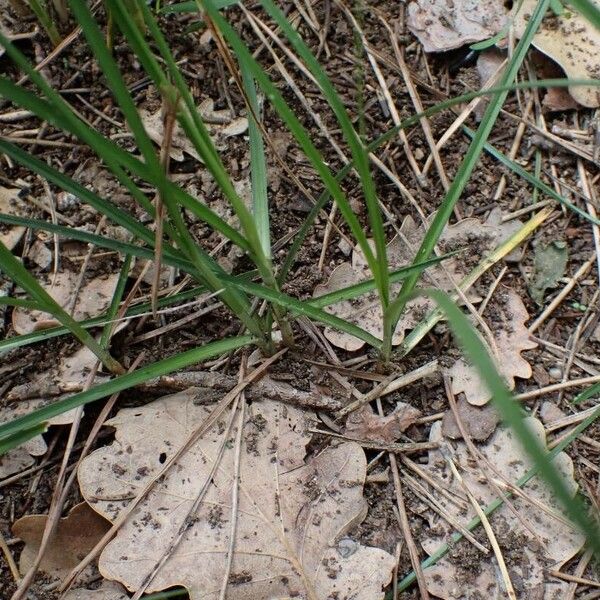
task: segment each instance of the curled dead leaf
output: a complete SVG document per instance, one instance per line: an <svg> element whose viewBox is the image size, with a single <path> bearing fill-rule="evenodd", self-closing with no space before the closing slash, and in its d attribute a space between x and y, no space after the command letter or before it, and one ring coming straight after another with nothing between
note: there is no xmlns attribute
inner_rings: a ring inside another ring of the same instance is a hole
<svg viewBox="0 0 600 600"><path fill-rule="evenodd" d="M570 5L559 15L549 15L545 17L532 40L533 45L560 65L568 78L582 80L600 78L600 31ZM524 0L515 4L513 16L513 29L517 37L521 37L536 6L536 0ZM588 86L569 86L569 93L581 105L591 108L600 107L600 92L598 87ZM596 7L600 9L600 0L591 0Z"/></svg>
<svg viewBox="0 0 600 600"><path fill-rule="evenodd" d="M410 30L420 41L426 52L443 52L492 37L500 31L505 25L508 13L503 3L497 0L455 0L451 1L439 0L416 0L408 5L408 18L407 23Z"/></svg>
<svg viewBox="0 0 600 600"><path fill-rule="evenodd" d="M56 578L64 578L90 551L109 529L109 523L84 502L75 506L66 517L60 520L57 526L55 534L49 544L39 567L40 570ZM12 528L14 535L22 539L26 543L20 555L19 568L22 573L26 573L33 564L39 549L47 519L47 515L26 515L15 522Z"/></svg>
<svg viewBox="0 0 600 600"><path fill-rule="evenodd" d="M512 502L518 513L522 523L505 504L495 511L490 521L504 556L510 577L518 598L543 598L547 600L559 600L567 595L568 583L559 581L548 574L548 568L558 569L575 555L583 546L585 537L567 521L562 508L551 489L537 477L523 488L525 495L541 504L536 505L522 498L513 497ZM449 600L483 597L505 597L496 572L497 567L492 551L486 557L463 540L447 555L434 565L424 570L428 590L437 597ZM430 452L428 465L423 467L451 493L464 494L460 485L454 478L444 456L450 457L460 470L465 483L482 508L496 499L496 492L474 464L465 442L448 442L442 435L439 421L432 426L430 440L440 443L441 447ZM508 482L514 483L532 467L531 460L508 427L499 427L487 443L478 447L483 455ZM443 520L433 517L434 521L428 537L422 540L423 549L430 555L447 540L452 528ZM572 460L563 451L552 461L573 497L577 491ZM433 491L441 505L461 523L465 524L476 515L470 505L467 513L444 495L439 495ZM543 426L536 418L524 419L529 429L541 443L545 445L545 434ZM551 514L539 507L544 506Z"/></svg>
<svg viewBox="0 0 600 600"><path fill-rule="evenodd" d="M474 406L461 397L457 402L457 406L459 417L467 435L471 438L477 441L486 441L495 430L500 420L497 410L492 405L478 406ZM460 429L456 421L454 413L450 410L444 413L442 420L442 432L445 437L452 439L461 439L462 437Z"/></svg>
<svg viewBox="0 0 600 600"><path fill-rule="evenodd" d="M347 437L358 440L367 440L385 443L392 443L398 440L402 432L412 425L421 414L419 410L403 402L399 402L395 410L387 416L380 416L373 412L369 405L365 405L349 414L346 420L344 433Z"/></svg>
<svg viewBox="0 0 600 600"><path fill-rule="evenodd" d="M308 414L273 401L256 401L249 407L243 426L239 459L239 502L231 572L226 573L226 558L231 541L233 518L231 507L235 481L236 427L229 431L222 420L187 451L139 505L111 543L105 548L98 563L102 574L136 591L161 558L182 526L188 523L180 543L151 582L147 591L157 591L175 585L185 585L192 599L216 600L225 576L231 597L242 600L293 597L315 600L333 597L352 597L358 600L383 598L382 588L390 581L394 558L382 550L365 547L354 541L350 549L344 536L365 517L366 505L362 490L366 472L365 454L357 444L347 443L329 448L305 461L305 447L310 438L306 431ZM193 403L193 395L182 393L168 396L140 408L124 409L106 424L116 428L114 444L99 449L83 461L79 471L80 486L85 499L101 514L113 521L211 411ZM205 485L206 490L194 515L187 513ZM215 472L212 468L221 448L223 453Z"/></svg>
<svg viewBox="0 0 600 600"><path fill-rule="evenodd" d="M219 149L219 142L229 137L237 136L246 132L248 128L248 119L244 117L233 117L229 110L215 110L213 100L209 98L200 103L198 110L208 131L215 139L216 144ZM186 154L201 162L203 162L195 147L180 125L175 122L170 149L170 158L182 163ZM160 147L164 142L164 120L162 108L153 113L141 108L139 112L143 124L150 138Z"/></svg>
<svg viewBox="0 0 600 600"><path fill-rule="evenodd" d="M491 349L498 371L503 377L510 390L514 389L515 383L515 377L526 379L530 378L533 373L531 366L521 355L523 351L537 347L537 344L530 339L529 332L525 324L530 316L518 294L512 290L496 294L498 300L493 309L493 314L489 320L491 329L494 337L495 348ZM469 364L464 358L460 358L448 371L452 379L452 390L454 394L464 393L469 403L480 406L488 402L491 397L489 389L478 373L475 367Z"/></svg>

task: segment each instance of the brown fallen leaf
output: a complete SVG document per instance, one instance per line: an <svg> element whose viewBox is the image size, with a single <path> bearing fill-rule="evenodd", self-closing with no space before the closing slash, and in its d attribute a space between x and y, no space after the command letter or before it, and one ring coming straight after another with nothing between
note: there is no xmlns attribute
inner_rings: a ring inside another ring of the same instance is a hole
<svg viewBox="0 0 600 600"><path fill-rule="evenodd" d="M461 397L457 402L458 412L463 426L470 437L477 441L486 441L494 431L500 420L497 410L492 405L478 406L474 406ZM463 439L453 412L447 409L442 419L442 432L445 437L452 439Z"/></svg>
<svg viewBox="0 0 600 600"><path fill-rule="evenodd" d="M518 221L502 223L500 210L493 210L484 224L476 218L468 218L446 228L440 237L438 245L442 253L469 248L469 252L444 261L443 266L432 266L423 273L421 286L429 287L433 286L448 291L454 290L453 280L458 283L476 264L483 255L503 242L523 225ZM373 292L352 300L339 302L324 309L330 313L354 323L380 339L382 338L382 311L377 295ZM387 245L389 268L396 269L410 264L425 234L424 226L416 224L411 217L406 217L400 228L400 234ZM327 283L316 286L314 296L326 294L370 278L370 272L360 249L355 246L350 263L341 264L333 270ZM425 314L436 305L431 300L420 297L409 302L397 326L392 339L394 345L400 344L404 338L405 331L414 327ZM349 334L326 327L324 333L328 340L335 345L349 351L356 351L364 345L363 341ZM401 283L391 285L392 293L398 293ZM476 301L477 297L470 291L466 296L472 301ZM506 258L514 257L513 253Z"/></svg>
<svg viewBox="0 0 600 600"><path fill-rule="evenodd" d="M221 142L227 138L243 134L248 128L248 121L246 117L232 117L230 110L215 110L213 99L206 99L197 107L209 133L213 136L217 149L221 149ZM193 144L181 126L176 122L174 129L170 150L170 155L173 160L182 162L187 154L202 163L202 161ZM153 113L141 108L139 112L143 124L149 136L157 145L162 146L164 139L164 124L162 108Z"/></svg>
<svg viewBox="0 0 600 600"><path fill-rule="evenodd" d="M126 592L125 588L116 582L107 581L103 581L101 586L94 590L78 588L69 590L63 597L63 600L129 600L129 596Z"/></svg>
<svg viewBox="0 0 600 600"><path fill-rule="evenodd" d="M40 570L55 578L64 578L90 551L108 530L110 526L108 522L89 507L86 502L82 502L74 507L67 516L59 521L56 532L49 545L40 564ZM39 549L47 519L47 515L26 515L15 522L12 528L13 534L23 540L25 544L20 556L19 567L21 573L27 572L32 565Z"/></svg>
<svg viewBox="0 0 600 600"><path fill-rule="evenodd" d="M13 189L0 186L0 213L16 216L27 216L26 204L19 198L20 189ZM25 231L25 227L0 224L0 241L11 251L20 241Z"/></svg>
<svg viewBox="0 0 600 600"><path fill-rule="evenodd" d="M47 405L49 401L83 389L91 371L99 360L85 345L71 355L58 357L58 363L45 372L37 373L32 381L14 386L6 393L0 408L0 425L30 413ZM0 480L35 464L33 457L45 455L47 448L43 436L39 435L0 456ZM48 420L48 425L67 425L72 423L78 409L72 409ZM106 375L96 375L95 384L109 379Z"/></svg>
<svg viewBox="0 0 600 600"><path fill-rule="evenodd" d="M496 293L497 302L496 306L486 308L488 315L493 308L493 314L488 318L489 324L494 336L495 347L492 354L499 372L503 377L510 390L514 389L516 377L527 379L531 377L533 373L531 366L520 354L525 350L534 348L538 345L530 339L529 333L525 324L529 317L526 309L518 294L512 290ZM448 371L452 379L452 390L454 394L464 393L469 403L480 406L489 401L491 394L487 386L480 377L475 367L467 363L464 358L460 358Z"/></svg>
<svg viewBox="0 0 600 600"><path fill-rule="evenodd" d="M581 80L590 79L598 79L600 75L600 31L587 19L578 13L570 4L560 16L552 14L545 17L532 40L533 45L560 65L568 78ZM536 6L538 0L523 0L523 2L515 3L512 16L513 20L513 30L517 38L521 37ZM600 107L600 93L597 86L569 86L569 93L579 104L591 108ZM596 7L600 9L600 1L592 0Z"/></svg>
<svg viewBox="0 0 600 600"><path fill-rule="evenodd" d="M232 532L232 495L234 487L237 425L228 432L223 419L187 451L141 503L100 556L99 567L104 577L121 582L131 591L137 590L162 557L182 526L187 523L181 542L150 583L147 591L158 591L178 584L186 587L192 600L218 599L223 580L227 578L228 596L241 600L261 600L296 597L314 600L351 597L357 600L383 599L382 589L390 580L395 559L382 550L363 546L345 537L365 516L367 506L362 494L367 465L363 450L354 442L328 448L305 461L305 447L311 437L306 431L311 414L271 401L255 401L247 408L239 457L239 502L231 571L225 571ZM142 407L122 410L106 424L115 428L115 442L94 452L83 461L78 474L82 494L96 511L113 521L185 440L190 432L205 420L211 409L196 405L186 393L168 396ZM204 486L208 487L195 513L188 516L188 511ZM223 454L215 472L212 466L223 446Z"/></svg>
<svg viewBox="0 0 600 600"><path fill-rule="evenodd" d="M77 296L72 316L77 320L88 319L99 315L109 306L118 282L119 272L98 276L83 283ZM77 274L69 271L62 271L54 275L50 274L39 277L41 283L44 288L62 308L68 309L76 290ZM59 322L54 317L48 313L18 307L13 310L12 319L13 326L17 334L25 334L38 330L58 326Z"/></svg>
<svg viewBox="0 0 600 600"><path fill-rule="evenodd" d="M525 494L541 503L559 517L552 516L524 499L513 497L512 502L522 519L532 531L526 529L505 504L497 509L489 519L502 551L510 577L518 598L538 598L546 600L559 600L566 597L569 582L562 582L548 575L548 569L558 569L580 551L584 544L585 538L574 525L567 524L562 507L554 494L538 476L523 488ZM506 596L497 574L497 566L493 553L483 555L467 542L463 540L448 554L434 565L423 570L429 592L437 597L449 600L469 598L502 598ZM432 426L430 440L443 444L440 448L430 452L428 465L422 466L450 492L464 494L462 488L454 478L444 458L444 452L455 462L468 488L482 508L496 498L496 493L473 463L471 456L463 441L449 443L443 436L439 422ZM532 467L531 460L509 428L499 426L488 442L477 447L487 459L509 482L514 483ZM432 526L427 537L421 539L422 546L430 556L445 542L452 531L450 526L436 515L432 516ZM560 453L552 460L573 497L577 489L572 461L566 453ZM434 494L441 505L461 523L465 524L476 515L470 504L467 512L434 490ZM524 419L528 427L541 443L545 444L544 427L536 418Z"/></svg>
<svg viewBox="0 0 600 600"><path fill-rule="evenodd" d="M402 432L412 425L421 414L419 410L403 402L399 402L396 408L391 414L382 417L373 412L370 406L366 405L348 415L344 430L344 436L358 440L367 440L385 443L392 443L398 440Z"/></svg>
<svg viewBox="0 0 600 600"><path fill-rule="evenodd" d="M507 21L508 13L503 2L496 0L417 0L409 3L407 24L411 32L418 38L426 52L443 52L492 37L502 30Z"/></svg>

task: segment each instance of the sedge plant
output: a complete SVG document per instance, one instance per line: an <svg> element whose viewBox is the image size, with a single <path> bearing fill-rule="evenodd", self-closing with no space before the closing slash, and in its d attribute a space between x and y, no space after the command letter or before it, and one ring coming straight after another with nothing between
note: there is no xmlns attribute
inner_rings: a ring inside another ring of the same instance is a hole
<svg viewBox="0 0 600 600"><path fill-rule="evenodd" d="M0 95L74 137L96 154L140 208L155 220L154 231L110 200L95 193L24 150L0 138L0 151L56 186L71 193L130 233L133 241L125 242L30 218L0 215L0 222L31 227L98 245L131 257L153 260L176 268L194 279L197 287L149 305L128 308L126 317L188 299L202 292L213 292L242 325L245 332L235 337L217 340L122 375L122 367L111 355L106 343L98 343L88 330L110 322L113 313L78 323L65 313L12 253L0 244L1 270L27 292L29 299L3 298L0 303L26 306L54 314L61 327L0 341L0 352L70 332L89 348L115 377L109 381L53 403L30 414L0 426L0 452L37 434L51 417L167 373L249 345L257 345L266 355L274 352L273 330L280 330L284 345L294 345L293 319L301 315L358 337L378 351L383 362L391 361L392 336L424 269L445 259L434 255L435 246L484 149L547 194L550 187L487 145L487 140L509 91L518 87L549 85L544 81L513 83L533 37L551 1L540 0L497 88L486 91L491 97L486 112L445 197L425 235L412 263L396 271L388 270L385 227L368 154L422 118L481 94L477 92L443 102L407 120L368 145L356 131L344 104L319 61L272 0L261 0L261 5L314 77L340 128L352 161L335 175L296 114L220 9L227 3L204 0L171 7L169 12L192 9L201 13L225 51L237 64L227 65L239 72L239 81L248 109L252 203L248 208L235 187L154 15L142 0L135 5L144 23L128 18L129 0L105 0L106 7L120 32L162 98L163 105L188 138L238 220L239 227L226 222L201 199L194 197L170 179L168 165L151 140L101 29L86 3L70 0L70 11L82 30L134 140L138 153L130 153L83 121L64 98L37 71L17 48L0 35L7 54L34 85L35 92L16 85L10 79L0 76ZM275 265L272 254L266 161L259 92L277 113L320 178L324 190L298 232L282 265ZM329 201L334 201L349 233L365 257L372 278L325 296L301 301L281 291L298 252L316 217ZM468 320L443 294L432 290L431 294L448 318L469 355L490 386L502 412L561 499L566 497L548 456L521 424L522 411L516 408ZM239 275L229 275L191 233L185 221L186 210L240 250L252 262L253 270ZM382 341L355 324L326 312L326 306L376 291L383 312L383 337ZM358 181L366 209L367 230L352 208L341 182L352 174ZM590 528L589 519L570 510L575 521ZM265 310L257 311L255 299L264 300ZM558 80L557 85L574 85L573 80ZM396 283L403 282L398 294L393 292ZM580 212L583 217L598 223L595 218ZM557 193L553 198L566 203ZM156 192L149 198L147 188Z"/></svg>

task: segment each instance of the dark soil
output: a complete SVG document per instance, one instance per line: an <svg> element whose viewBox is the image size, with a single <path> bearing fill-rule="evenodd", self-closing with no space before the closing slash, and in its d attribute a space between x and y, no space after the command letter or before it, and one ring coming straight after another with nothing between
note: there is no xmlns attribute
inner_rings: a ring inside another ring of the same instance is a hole
<svg viewBox="0 0 600 600"><path fill-rule="evenodd" d="M326 1L312 6L319 23L327 23L325 47L301 18L298 30L320 58L356 123L369 141L394 126L365 54L356 47L349 22L336 4ZM278 155L304 187L301 191L268 149L272 241L276 244L275 263L279 266L323 185L270 105L265 105L264 123ZM240 322L223 307L157 336L139 342L136 337L176 322L198 310L195 306L162 315L158 324L150 317L132 322L114 337L111 352L127 368L143 353L142 366L240 332ZM81 35L42 73L96 129L132 153L138 154L120 113ZM118 204L145 224L152 221L86 146L50 126L30 117L14 122L0 122L0 135L8 136L39 127L39 141L63 142L59 146L32 142L21 147ZM572 277L595 250L591 225L569 211L556 212L525 244L521 261L496 263L474 286L474 291L483 298L506 265L500 288L511 288L519 294L533 320L542 312L527 293L527 277L533 265L533 246L559 239L567 241L570 256L566 277ZM212 98L217 110L232 107L237 115L244 113L244 102L214 44L199 44L199 33L182 33L197 17L176 14L159 20L177 60L184 60L184 73L198 104ZM43 468L7 485L0 481L0 527L16 561L23 544L12 537L11 526L20 516L47 513L68 434L68 427L54 427L44 436L50 450L35 462ZM457 206L460 216L484 218L498 205L505 215L532 204L531 187L484 152ZM400 33L406 60L425 106L481 86L474 66L457 67L455 55L426 56L407 29ZM387 481L368 482L364 488L369 514L352 535L364 544L379 547L393 554L402 536L396 513L396 496L386 454L368 474L388 474ZM298 299L310 298L316 285L327 281L334 268L349 259L335 229L328 240L321 272L318 267L327 222L320 216L309 234L282 289ZM62 336L4 353L0 367L0 399L15 386L36 380L55 365L58 357L71 355L79 345ZM340 395L339 385L327 371L315 368L313 362L332 363L331 358L305 329L295 325L298 347L270 368L271 377L307 392L315 382ZM544 341L566 348L599 286L595 264L536 333ZM426 216L434 213L445 195L434 166L424 186L417 181L397 138L376 153L399 177ZM442 378L433 376L385 397L382 406L387 415L399 401L410 403L426 417L449 409ZM569 449L583 496L598 508L600 428L598 422L585 433L596 445L577 441ZM452 363L458 355L447 327L439 323L407 358L396 358L392 367L405 374L435 358ZM160 96L118 35L113 52L138 107L154 112L160 109ZM220 192L196 161L188 157L182 162L171 161L171 176L217 211L224 210ZM22 197L40 200L29 204L32 218L51 218L38 204L47 198L41 180L26 169L0 156L0 186L23 188ZM262 50L259 57L335 173L344 164ZM394 221L386 226L390 241L405 217L420 218L414 207L379 169L373 171L378 194ZM533 379L517 381L516 392L524 392L557 382L549 373L563 364L564 354L554 355L541 345L522 354L534 368ZM335 140L345 148L336 120L317 89L293 64L285 65ZM558 146L542 147L544 174L555 164L562 181L578 190L577 158ZM245 136L229 137L221 159L236 181L249 178L248 142ZM517 98L510 97L489 141L504 153L509 153L519 123L508 115L521 115ZM364 356L350 382L364 394L372 388L372 380L359 377L361 373L379 375L385 371L367 348L354 353L334 349L341 362ZM103 216L77 202L69 203L52 187L61 207L59 212L75 226L94 232ZM464 541L452 547L450 557L466 581L477 572L480 552ZM391 47L372 9L362 15L363 30L372 47L393 62ZM402 78L396 70L380 64L402 118L415 112ZM430 528L420 500L407 490L405 502L418 551L426 558L418 541ZM454 178L470 140L458 132L440 154L449 179ZM185 218L194 237L209 251L217 249L222 238L186 211ZM369 226L359 183L352 175L342 184L366 231ZM52 250L52 237L29 232L15 250L34 274L41 278L43 270L26 257L33 242L41 238ZM527 128L516 158L532 170L540 139ZM236 274L252 268L250 262L227 245L215 255ZM87 277L120 270L120 258L102 254L89 262ZM41 33L32 40L18 41L19 48L31 59L49 54L51 47ZM420 127L408 131L411 150L422 165L430 150ZM368 5L379 11L390 24L398 21L404 5L376 0ZM29 596L38 600L57 598L51 581L39 574ZM0 597L8 599L16 588L4 557L0 554ZM429 119L434 138L439 139L457 116L447 110ZM227 13L253 50L259 46L243 16L234 10ZM35 21L18 19L8 8L3 23L11 33L31 30ZM595 358L600 352L600 336L582 336L578 352ZM410 426L403 441L427 441L431 422ZM90 405L76 440L83 443L101 408ZM545 114L549 131L554 123L575 128L574 113ZM579 388L569 388L562 397L549 396L567 414L574 412L569 403ZM242 356L235 354L217 368L236 377ZM400 579L413 568L404 542L397 571ZM116 407L147 401L132 390L125 392ZM6 56L0 56L0 69L15 81L20 77ZM4 312L1 327L5 337L13 337L10 309ZM590 375L575 361L569 374L570 380ZM64 513L82 499L75 486L64 508ZM516 537L503 548L510 559L521 543ZM492 198L502 176L507 188L497 201ZM472 248L464 260L475 265L482 256ZM63 265L78 270L82 261L65 256ZM498 310L498 293L491 300L486 318ZM537 414L542 400L532 400L525 407ZM399 597L420 598L416 586ZM97 440L95 448L111 440L110 431ZM427 463L427 452L411 456L416 462ZM330 441L323 435L315 443L315 450ZM2 280L2 289L14 294L14 286ZM149 294L150 286L144 283L138 297ZM592 177L598 172L595 165L585 164ZM15 108L4 102L0 115ZM214 513L214 527L220 527L220 514ZM183 276L176 273L172 284L182 283ZM583 577L597 577L589 566ZM260 435L260 424L254 423L253 435ZM478 124L472 116L467 123L474 129ZM581 110L578 118L588 119L588 111ZM79 445L69 461L76 463ZM585 363L597 374L598 364ZM287 11L294 12L294 5L284 3ZM379 453L368 450L368 461ZM336 223L349 236L338 216ZM592 406L591 400L575 410Z"/></svg>

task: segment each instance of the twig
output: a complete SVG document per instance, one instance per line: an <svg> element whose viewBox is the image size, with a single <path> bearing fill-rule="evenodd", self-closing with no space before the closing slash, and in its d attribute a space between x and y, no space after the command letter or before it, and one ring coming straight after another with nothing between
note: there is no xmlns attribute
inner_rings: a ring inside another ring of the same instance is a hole
<svg viewBox="0 0 600 600"><path fill-rule="evenodd" d="M397 443L390 443L378 442L370 440L363 440L354 438L324 430L314 428L308 430L308 432L327 436L354 442L368 449L386 451L390 453L411 453L438 448L438 444L433 442L419 442Z"/></svg>
<svg viewBox="0 0 600 600"><path fill-rule="evenodd" d="M517 600L517 598L500 548L492 528L487 517L470 491L457 469L451 457L447 451L442 449L442 453L454 476L460 484L467 495L472 506L480 520L488 537L498 564L504 583L507 596L512 600Z"/></svg>
<svg viewBox="0 0 600 600"><path fill-rule="evenodd" d="M585 263L584 262L565 286L542 313L530 326L528 330L531 333L535 332L539 327L554 311L562 302L575 286L579 280L585 275L596 260L596 256L594 253Z"/></svg>

